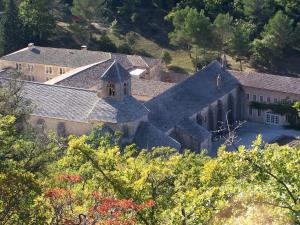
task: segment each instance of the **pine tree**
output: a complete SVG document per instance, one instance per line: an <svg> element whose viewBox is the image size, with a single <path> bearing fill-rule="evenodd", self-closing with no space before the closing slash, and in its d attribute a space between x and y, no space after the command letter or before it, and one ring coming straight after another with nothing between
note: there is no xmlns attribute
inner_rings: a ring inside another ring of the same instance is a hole
<svg viewBox="0 0 300 225"><path fill-rule="evenodd" d="M4 14L1 20L0 29L0 48L1 54L6 54L14 51L20 48L24 44L23 37L22 26L19 18L18 9L14 0L7 0L5 9Z"/></svg>

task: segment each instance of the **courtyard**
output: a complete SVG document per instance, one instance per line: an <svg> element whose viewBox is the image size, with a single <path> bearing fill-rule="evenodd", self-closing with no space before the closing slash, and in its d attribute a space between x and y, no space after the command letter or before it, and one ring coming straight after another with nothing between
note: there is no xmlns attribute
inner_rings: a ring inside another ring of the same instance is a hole
<svg viewBox="0 0 300 225"><path fill-rule="evenodd" d="M258 136L256 135L261 134L262 136L263 141L267 143L271 143L273 142L280 137L284 136L291 137L298 139L300 139L300 131L286 128L286 127L271 125L264 124L252 122L245 122L237 132L237 140L235 144L235 145L240 146L238 145L243 145L247 147L251 147L253 141ZM218 148L224 143L224 139L220 139L222 140L214 141L212 144L212 150L210 154L208 155L215 156L216 156ZM231 146L227 146L228 151L229 150L233 150L235 149Z"/></svg>

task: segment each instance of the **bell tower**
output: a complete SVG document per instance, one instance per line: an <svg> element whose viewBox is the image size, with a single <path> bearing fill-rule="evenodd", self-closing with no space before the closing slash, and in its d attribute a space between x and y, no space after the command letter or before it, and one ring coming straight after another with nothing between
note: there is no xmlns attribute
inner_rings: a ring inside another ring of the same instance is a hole
<svg viewBox="0 0 300 225"><path fill-rule="evenodd" d="M98 94L100 94L102 98L110 98L118 100L122 100L126 97L131 95L131 77L127 70L126 70L116 61L114 61L111 65L103 74L100 78L102 82L101 93Z"/></svg>

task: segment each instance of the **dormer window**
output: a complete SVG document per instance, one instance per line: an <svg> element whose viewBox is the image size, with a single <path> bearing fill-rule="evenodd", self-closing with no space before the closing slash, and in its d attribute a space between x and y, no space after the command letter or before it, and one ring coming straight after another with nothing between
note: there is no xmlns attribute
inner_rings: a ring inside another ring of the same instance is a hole
<svg viewBox="0 0 300 225"><path fill-rule="evenodd" d="M51 66L46 66L45 69L45 73L48 74L53 74L53 67Z"/></svg>
<svg viewBox="0 0 300 225"><path fill-rule="evenodd" d="M123 90L124 88L123 92L124 90L124 92L125 97L128 93L127 88L128 90L128 85L129 84L125 83L124 84Z"/></svg>
<svg viewBox="0 0 300 225"><path fill-rule="evenodd" d="M107 87L108 87L108 92L109 96L115 96L115 85L111 83L109 83Z"/></svg>

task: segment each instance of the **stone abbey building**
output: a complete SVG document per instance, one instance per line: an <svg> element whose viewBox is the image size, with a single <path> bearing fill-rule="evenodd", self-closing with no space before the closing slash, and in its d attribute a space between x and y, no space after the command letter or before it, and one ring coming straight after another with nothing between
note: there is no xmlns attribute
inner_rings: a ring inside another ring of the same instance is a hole
<svg viewBox="0 0 300 225"><path fill-rule="evenodd" d="M211 146L212 134L227 118L229 122L248 120L277 125L288 125L287 117L274 113L270 110L261 110L253 109L250 104L253 101L269 103L275 103L283 101L300 101L300 79L266 74L229 71L218 62L214 61L197 73L176 84L160 82L160 71L161 65L159 60L143 57L90 51L85 48L81 50L57 49L40 47L30 44L28 47L0 58L1 71L1 82L7 81L7 68L14 68L23 73L23 85L22 94L31 101L33 108L30 119L31 124L37 129L44 131L51 130L62 136L72 134L79 135L88 133L100 123L104 123L110 130L123 132L122 145L134 143L140 148L150 149L156 146L169 146L180 150L188 148L197 151L205 148L209 150Z"/></svg>

